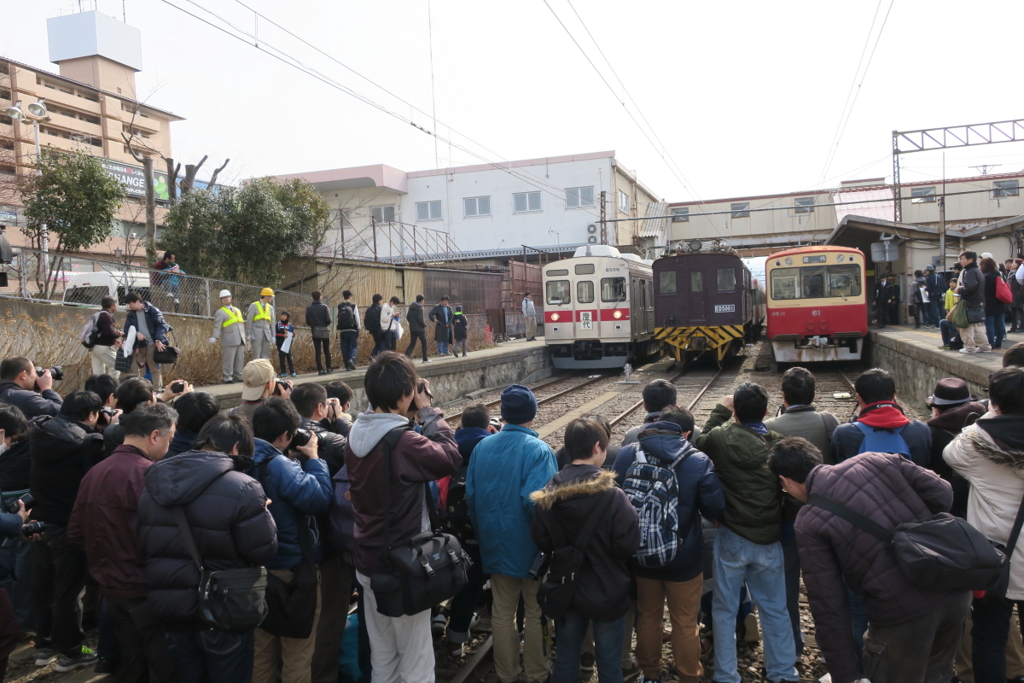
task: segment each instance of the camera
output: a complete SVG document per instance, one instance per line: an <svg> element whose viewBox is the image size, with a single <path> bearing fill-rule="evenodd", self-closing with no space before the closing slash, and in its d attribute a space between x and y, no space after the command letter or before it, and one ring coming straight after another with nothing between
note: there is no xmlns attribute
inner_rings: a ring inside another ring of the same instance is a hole
<svg viewBox="0 0 1024 683"><path fill-rule="evenodd" d="M28 537L45 532L45 522L39 521L34 521L22 526L22 536Z"/></svg>
<svg viewBox="0 0 1024 683"><path fill-rule="evenodd" d="M420 379L418 383L417 390L418 393L425 393L427 397L432 398L434 397L427 387L426 380Z"/></svg>
<svg viewBox="0 0 1024 683"><path fill-rule="evenodd" d="M185 389L185 381L175 381L170 386L171 392L177 394L183 392Z"/></svg>
<svg viewBox="0 0 1024 683"><path fill-rule="evenodd" d="M6 503L6 510L8 513L15 514L19 511L19 507L18 503L19 499L24 503L26 509L30 509L34 503L34 499L30 492L17 498L11 500Z"/></svg>
<svg viewBox="0 0 1024 683"><path fill-rule="evenodd" d="M116 409L108 407L109 406L105 406L100 409L100 413L110 418L115 416L117 412Z"/></svg>
<svg viewBox="0 0 1024 683"><path fill-rule="evenodd" d="M49 369L51 376L54 381L58 381L63 380L64 376L62 370L62 366L56 366ZM39 367L35 367L35 371L37 375L41 376L45 373L46 369Z"/></svg>
<svg viewBox="0 0 1024 683"><path fill-rule="evenodd" d="M529 577L534 580L541 580L547 571L549 563L549 558L546 552L539 552L528 572Z"/></svg>
<svg viewBox="0 0 1024 683"><path fill-rule="evenodd" d="M277 380L275 386L272 396L282 397L284 396L284 392L290 390L291 386L286 382L280 381L282 380Z"/></svg>
<svg viewBox="0 0 1024 683"><path fill-rule="evenodd" d="M288 447L291 450L297 450L298 448L305 447L310 441L312 434L313 433L308 430L300 428L296 430L296 431Z"/></svg>

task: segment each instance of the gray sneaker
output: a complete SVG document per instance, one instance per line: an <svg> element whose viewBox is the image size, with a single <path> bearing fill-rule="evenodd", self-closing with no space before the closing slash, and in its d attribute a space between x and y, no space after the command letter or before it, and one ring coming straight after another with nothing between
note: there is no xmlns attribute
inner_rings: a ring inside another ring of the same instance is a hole
<svg viewBox="0 0 1024 683"><path fill-rule="evenodd" d="M36 653L35 666L39 667L43 667L47 666L58 659L60 653L56 650L51 648L37 648Z"/></svg>
<svg viewBox="0 0 1024 683"><path fill-rule="evenodd" d="M82 646L77 654L72 656L61 655L58 660L56 670L63 673L73 671L79 668L94 664L98 659L98 655L88 647Z"/></svg>

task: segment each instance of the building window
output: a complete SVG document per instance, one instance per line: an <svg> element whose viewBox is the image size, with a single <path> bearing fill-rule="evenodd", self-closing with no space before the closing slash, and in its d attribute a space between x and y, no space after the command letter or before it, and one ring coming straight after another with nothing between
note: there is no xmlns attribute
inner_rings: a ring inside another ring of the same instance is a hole
<svg viewBox="0 0 1024 683"><path fill-rule="evenodd" d="M992 198L1001 198L1015 196L1019 196L1019 181L1016 179L1010 180L994 181L993 183Z"/></svg>
<svg viewBox="0 0 1024 683"><path fill-rule="evenodd" d="M747 217L751 216L749 210L750 206L749 202L731 203L731 216L733 219Z"/></svg>
<svg viewBox="0 0 1024 683"><path fill-rule="evenodd" d="M806 197L804 198L798 198L795 200L794 213L800 214L805 213L810 213L814 211L815 197Z"/></svg>
<svg viewBox="0 0 1024 683"><path fill-rule="evenodd" d="M566 189L566 208L570 209L575 208L591 207L594 206L594 187L586 187L570 188Z"/></svg>
<svg viewBox="0 0 1024 683"><path fill-rule="evenodd" d="M619 211L628 214L630 213L630 198L628 194L624 191L620 190L618 194L618 205Z"/></svg>
<svg viewBox="0 0 1024 683"><path fill-rule="evenodd" d="M936 189L933 185L932 187L918 187L912 188L911 197L912 195L912 203L934 202L936 199Z"/></svg>
<svg viewBox="0 0 1024 683"><path fill-rule="evenodd" d="M464 212L466 217L487 216L491 214L489 195L483 197L472 197L464 199Z"/></svg>
<svg viewBox="0 0 1024 683"><path fill-rule="evenodd" d="M541 200L540 191L535 192L515 193L513 196L515 213L532 212L541 210Z"/></svg>
<svg viewBox="0 0 1024 683"><path fill-rule="evenodd" d="M377 223L392 222L395 220L395 205L383 205L381 206L373 206L370 210L371 216ZM438 212L440 210L438 206Z"/></svg>
<svg viewBox="0 0 1024 683"><path fill-rule="evenodd" d="M683 207L681 208L674 208L670 210L673 215L672 222L689 222L689 207Z"/></svg>
<svg viewBox="0 0 1024 683"><path fill-rule="evenodd" d="M417 220L422 221L437 220L441 220L442 216L442 203L440 199L435 201L423 202L416 203L417 215Z"/></svg>

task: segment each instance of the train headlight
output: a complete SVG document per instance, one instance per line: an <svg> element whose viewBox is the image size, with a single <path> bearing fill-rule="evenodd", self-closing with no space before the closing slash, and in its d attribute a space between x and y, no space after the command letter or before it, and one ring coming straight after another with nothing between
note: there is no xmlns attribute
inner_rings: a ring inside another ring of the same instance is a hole
<svg viewBox="0 0 1024 683"><path fill-rule="evenodd" d="M785 262L787 266L792 265L793 261L792 258L787 258L786 257Z"/></svg>
<svg viewBox="0 0 1024 683"><path fill-rule="evenodd" d="M552 313L550 317L553 322L557 322L560 318L559 314L557 313Z"/></svg>
<svg viewBox="0 0 1024 683"><path fill-rule="evenodd" d="M622 312L619 310L615 310L612 315L614 316L612 317L619 320L622 316Z"/></svg>

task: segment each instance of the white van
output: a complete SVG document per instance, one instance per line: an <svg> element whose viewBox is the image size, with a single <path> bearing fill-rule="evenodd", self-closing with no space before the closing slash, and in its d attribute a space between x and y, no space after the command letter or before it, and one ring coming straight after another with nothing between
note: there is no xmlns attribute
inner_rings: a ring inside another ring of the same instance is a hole
<svg viewBox="0 0 1024 683"><path fill-rule="evenodd" d="M79 304L93 306L99 306L103 297L113 297L119 305L123 305L125 296L128 292L135 291L145 300L149 300L150 277L148 272L123 271L117 272L97 271L99 272L73 272L65 274L66 280L63 301L70 304Z"/></svg>

